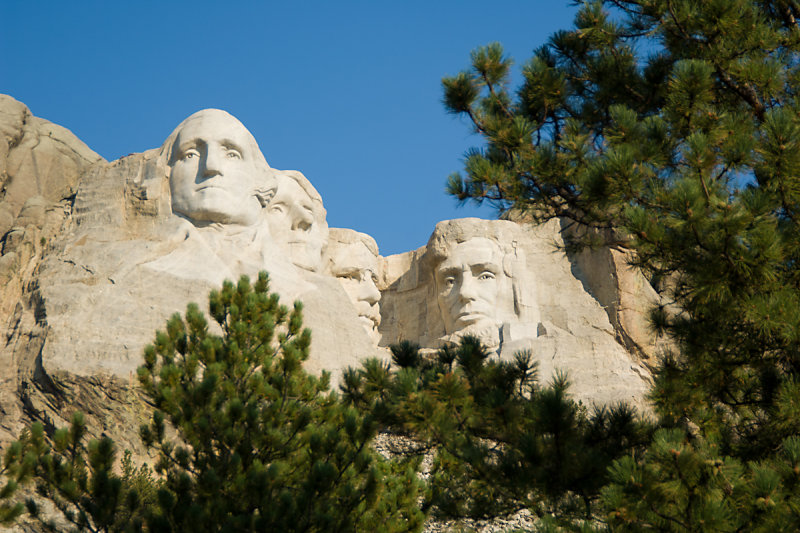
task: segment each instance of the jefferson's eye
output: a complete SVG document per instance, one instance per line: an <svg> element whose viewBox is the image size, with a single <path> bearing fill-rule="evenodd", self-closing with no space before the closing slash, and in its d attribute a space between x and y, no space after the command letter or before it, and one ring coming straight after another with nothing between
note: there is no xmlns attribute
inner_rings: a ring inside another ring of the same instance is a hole
<svg viewBox="0 0 800 533"><path fill-rule="evenodd" d="M226 154L226 157L233 159L242 159L241 153L238 151L234 149L229 149Z"/></svg>
<svg viewBox="0 0 800 533"><path fill-rule="evenodd" d="M275 204L269 208L269 212L271 213L275 213L282 214L285 212L285 205L283 204Z"/></svg>
<svg viewBox="0 0 800 533"><path fill-rule="evenodd" d="M486 272L481 273L478 279L482 281L490 280L494 280L495 278L495 274L489 271L484 271Z"/></svg>

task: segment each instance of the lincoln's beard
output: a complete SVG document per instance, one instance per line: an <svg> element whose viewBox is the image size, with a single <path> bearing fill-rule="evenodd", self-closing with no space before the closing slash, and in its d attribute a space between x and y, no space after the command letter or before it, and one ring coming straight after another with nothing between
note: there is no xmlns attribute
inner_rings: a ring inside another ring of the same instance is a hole
<svg viewBox="0 0 800 533"><path fill-rule="evenodd" d="M470 335L477 337L486 348L493 350L499 348L500 342L500 335L499 326L495 324L489 324L483 323L468 326L442 338L445 343L456 343L460 341L462 337Z"/></svg>

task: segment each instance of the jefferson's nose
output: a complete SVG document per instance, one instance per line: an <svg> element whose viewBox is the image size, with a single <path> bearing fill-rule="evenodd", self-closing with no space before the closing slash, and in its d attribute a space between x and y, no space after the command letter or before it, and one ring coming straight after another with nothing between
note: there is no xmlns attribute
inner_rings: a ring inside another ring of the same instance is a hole
<svg viewBox="0 0 800 533"><path fill-rule="evenodd" d="M308 231L311 227L314 221L313 217L311 213L304 209L297 209L294 218L292 222L292 230Z"/></svg>

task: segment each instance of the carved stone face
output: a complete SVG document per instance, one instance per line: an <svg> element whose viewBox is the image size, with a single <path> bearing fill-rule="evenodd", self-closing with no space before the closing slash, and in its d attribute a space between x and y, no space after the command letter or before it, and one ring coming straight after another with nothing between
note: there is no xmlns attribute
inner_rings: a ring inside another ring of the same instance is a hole
<svg viewBox="0 0 800 533"><path fill-rule="evenodd" d="M315 272L321 267L322 252L327 240L327 227L321 202L314 200L294 178L279 173L277 193L268 206L267 214L270 230L275 240L288 254L291 261L297 266Z"/></svg>
<svg viewBox="0 0 800 533"><path fill-rule="evenodd" d="M476 237L453 246L448 257L440 263L435 272L435 279L439 306L447 334L475 332L498 327L500 308L510 296L511 291L510 282L503 270L503 253L496 243L486 238Z"/></svg>
<svg viewBox="0 0 800 533"><path fill-rule="evenodd" d="M170 160L171 169L170 182L173 212L184 215L194 222L252 225L257 221L261 205L254 194L259 174L252 151L251 135L240 122L226 113L216 110L207 110L198 113L186 122L177 135Z"/></svg>
<svg viewBox="0 0 800 533"><path fill-rule="evenodd" d="M364 243L359 242L348 244L341 244L337 246L332 255L331 273L337 278L356 307L361 323L371 337L375 337L381 319L379 305L378 305L381 295L377 287L377 278L378 264L376 255L370 251Z"/></svg>

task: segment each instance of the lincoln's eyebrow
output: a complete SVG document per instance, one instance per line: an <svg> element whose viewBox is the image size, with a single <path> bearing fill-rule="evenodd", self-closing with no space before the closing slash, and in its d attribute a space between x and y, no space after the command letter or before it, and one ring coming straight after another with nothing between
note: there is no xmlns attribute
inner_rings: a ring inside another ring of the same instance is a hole
<svg viewBox="0 0 800 533"><path fill-rule="evenodd" d="M496 273L500 271L500 266L494 263L478 263L471 265L471 270L475 271L476 270L487 270Z"/></svg>
<svg viewBox="0 0 800 533"><path fill-rule="evenodd" d="M455 266L446 266L437 270L437 275L441 276L453 274L456 274L462 271L461 267Z"/></svg>

